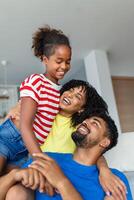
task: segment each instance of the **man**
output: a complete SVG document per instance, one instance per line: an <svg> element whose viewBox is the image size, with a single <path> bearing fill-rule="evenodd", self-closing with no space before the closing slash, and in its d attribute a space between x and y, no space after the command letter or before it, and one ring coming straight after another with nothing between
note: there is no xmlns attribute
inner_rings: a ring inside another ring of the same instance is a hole
<svg viewBox="0 0 134 200"><path fill-rule="evenodd" d="M72 138L75 143L77 148L74 154L48 153L48 155L37 154L33 155L36 159L30 166L33 170L36 170L45 176L46 178L58 192L56 192L54 196L51 197L43 193L36 191L36 200L57 199L69 200L72 199L78 200L82 199L87 200L103 200L105 197L105 194L99 182L98 174L98 170L96 166L97 161L100 156L106 151L110 149L116 145L118 136L118 132L113 120L108 115L104 113L95 114L87 119L77 127L77 131L72 134ZM10 176L10 186L14 184L18 180L23 183L27 178L27 186L35 187L35 183L37 184L41 184L41 182L37 182L35 176L33 176L33 172L28 172L32 169L25 169L28 173L22 176L25 170L15 172L13 176ZM112 170L112 172L120 178L125 184L127 188L127 200L132 200L132 196L128 182L126 178L122 173L117 170ZM9 190L9 195L7 195L7 199L15 199L12 192L12 198ZM116 200L126 200L125 195L124 198L119 196ZM114 199L111 193L111 196L106 198L108 200ZM31 163L29 161L28 165Z"/></svg>

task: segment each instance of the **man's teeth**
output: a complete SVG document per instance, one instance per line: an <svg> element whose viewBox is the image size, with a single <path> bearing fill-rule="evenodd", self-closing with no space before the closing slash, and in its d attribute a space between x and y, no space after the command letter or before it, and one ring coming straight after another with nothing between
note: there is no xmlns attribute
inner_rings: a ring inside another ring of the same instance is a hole
<svg viewBox="0 0 134 200"><path fill-rule="evenodd" d="M79 127L79 130L81 134L86 135L90 133L90 131L86 128L84 126L80 126L82 127Z"/></svg>

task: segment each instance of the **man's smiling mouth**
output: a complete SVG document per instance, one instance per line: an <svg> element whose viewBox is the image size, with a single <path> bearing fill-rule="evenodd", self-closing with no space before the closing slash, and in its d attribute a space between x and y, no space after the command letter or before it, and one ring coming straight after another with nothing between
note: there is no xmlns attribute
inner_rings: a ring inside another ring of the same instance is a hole
<svg viewBox="0 0 134 200"><path fill-rule="evenodd" d="M85 125L87 124L82 123L78 128L77 130L80 134L85 135L90 134L90 129Z"/></svg>

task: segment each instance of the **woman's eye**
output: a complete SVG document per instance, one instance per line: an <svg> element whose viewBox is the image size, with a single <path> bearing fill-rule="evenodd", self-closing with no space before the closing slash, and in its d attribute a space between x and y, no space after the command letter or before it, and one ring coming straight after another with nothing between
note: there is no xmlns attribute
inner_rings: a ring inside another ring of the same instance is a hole
<svg viewBox="0 0 134 200"><path fill-rule="evenodd" d="M81 100L81 97L78 95L76 95L77 99L80 100Z"/></svg>
<svg viewBox="0 0 134 200"><path fill-rule="evenodd" d="M68 91L73 92L73 88L72 88Z"/></svg>

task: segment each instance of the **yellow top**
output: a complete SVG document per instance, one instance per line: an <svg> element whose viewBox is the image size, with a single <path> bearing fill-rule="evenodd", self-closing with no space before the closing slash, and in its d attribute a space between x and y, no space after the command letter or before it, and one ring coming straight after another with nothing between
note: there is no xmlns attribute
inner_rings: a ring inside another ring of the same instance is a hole
<svg viewBox="0 0 134 200"><path fill-rule="evenodd" d="M75 128L71 126L71 118L68 118L63 116L59 114L57 114L55 120L54 120L52 128L48 136L46 141L45 142L41 147L41 150L44 152L52 152L69 153L73 153L76 147L75 144L71 138L71 134L76 130Z"/></svg>

